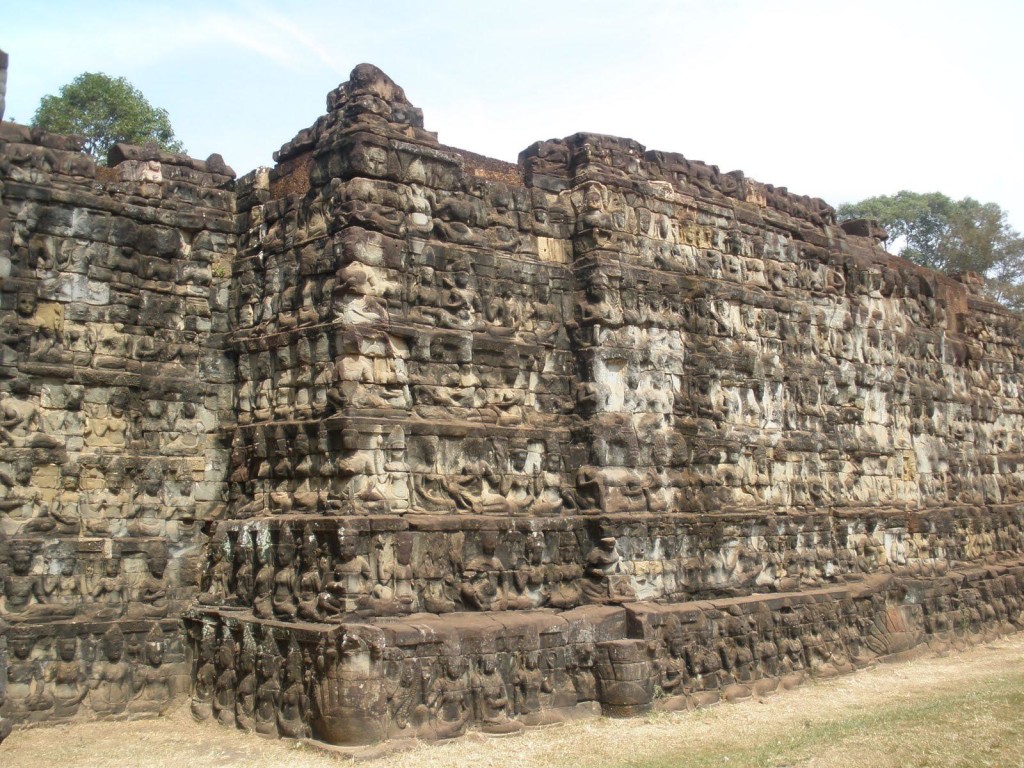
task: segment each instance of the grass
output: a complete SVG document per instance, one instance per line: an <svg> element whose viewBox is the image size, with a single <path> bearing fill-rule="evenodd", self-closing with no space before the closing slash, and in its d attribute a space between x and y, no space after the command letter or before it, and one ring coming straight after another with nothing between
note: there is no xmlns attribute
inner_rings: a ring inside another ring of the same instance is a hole
<svg viewBox="0 0 1024 768"><path fill-rule="evenodd" d="M929 680L923 688L916 686L910 695L901 695L893 680L876 684L878 700L872 704L869 695L854 696L847 703L817 701L828 696L835 684L815 686L797 708L784 708L774 726L758 717L748 728L736 728L735 714L716 709L696 718L708 731L684 752L619 763L630 768L707 768L727 765L731 768L778 768L782 766L922 766L1024 766L1024 666L1017 661L993 677L989 668ZM912 668L898 670L900 678L912 677ZM881 677L894 668L880 668L870 674ZM770 707L777 698L764 702Z"/></svg>
<svg viewBox="0 0 1024 768"><path fill-rule="evenodd" d="M973 686L965 690L948 691L911 702L900 702L822 718L807 718L777 734L759 732L747 735L723 733L707 745L683 755L665 755L649 760L623 762L631 768L668 768L685 765L689 768L708 768L725 764L737 768L777 768L783 766L1001 766L1024 765L1024 671Z"/></svg>

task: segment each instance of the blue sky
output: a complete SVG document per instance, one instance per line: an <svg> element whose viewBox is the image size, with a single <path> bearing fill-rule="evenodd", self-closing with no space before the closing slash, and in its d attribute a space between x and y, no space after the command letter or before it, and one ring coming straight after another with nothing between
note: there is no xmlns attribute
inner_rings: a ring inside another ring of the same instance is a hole
<svg viewBox="0 0 1024 768"><path fill-rule="evenodd" d="M78 2L0 0L0 47L11 55L6 117L28 123L41 97L88 70L126 77L156 105L168 109L177 134L194 157L220 152L239 174L271 161L271 153L325 110L325 96L362 60L377 64L401 84L443 142L509 161L533 141L586 130L632 137L649 147L677 152L835 203L907 189L994 201L1009 211L1012 224L1024 231L1024 89L1020 88L1024 68L1024 3L1019 0L958 2L894 0L785 0L506 2L435 0L428 2L275 2L268 0L237 2Z"/></svg>

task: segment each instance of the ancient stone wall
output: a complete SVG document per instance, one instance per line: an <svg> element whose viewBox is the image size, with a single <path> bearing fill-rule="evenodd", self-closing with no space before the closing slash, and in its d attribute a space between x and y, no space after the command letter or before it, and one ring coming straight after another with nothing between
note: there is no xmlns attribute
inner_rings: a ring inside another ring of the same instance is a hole
<svg viewBox="0 0 1024 768"><path fill-rule="evenodd" d="M207 577L192 624L197 657L194 713L266 732L352 744L404 735L445 738L471 725L502 730L595 709L622 714L646 708L674 664L687 701L709 701L817 668L838 670L914 647L987 599L947 573L964 563L1014 562L1021 550L1017 319L972 291L971 282L942 277L886 255L866 221L837 226L827 204L624 139L586 134L534 144L514 168L439 145L398 85L366 65L328 97L329 113L278 152L276 169L239 180L240 240L231 300L232 341L238 356L238 427L233 431L229 509L215 528ZM597 676L585 695L570 684L581 643ZM695 650L677 654L663 611L685 624ZM912 579L925 579L917 593L947 602L926 615L906 597Z"/></svg>
<svg viewBox="0 0 1024 768"><path fill-rule="evenodd" d="M980 296L974 278L946 278L885 254L870 222L837 223L828 204L625 139L588 134L535 143L512 165L441 145L399 86L374 67L361 65L328 98L328 113L275 153L276 166L235 179L223 163L119 146L110 169L96 169L71 140L2 125L0 233L11 269L3 284L6 503L2 525L10 686L1 713L26 721L162 707L178 683L148 696L146 679L177 680L191 664L193 714L269 734L355 744L402 736L449 737L474 726L494 732L600 711L618 715L741 697L925 648L958 646L1021 626L1021 361L1018 318ZM118 657L118 632L136 649Z"/></svg>
<svg viewBox="0 0 1024 768"><path fill-rule="evenodd" d="M235 247L232 172L217 157L205 162L143 148L118 146L111 152L111 168L97 167L74 137L54 136L4 122L0 126L0 255L3 268L0 329L0 562L4 563L0 621L6 628L6 696L0 715L24 722L66 719L85 711L103 715L159 712L188 686L189 665L179 617L194 598L206 557L203 522L215 518L223 503L227 455L220 432L232 419L234 372L220 342L226 332L227 270Z"/></svg>
<svg viewBox="0 0 1024 768"><path fill-rule="evenodd" d="M957 282L889 257L873 239L844 232L828 205L625 140L586 134L535 144L521 156L522 179L439 145L396 85L366 69L329 96L330 113L278 153L279 168L239 182L243 237L235 267L232 338L239 360L239 425L232 438L231 502L221 531L225 547L253 567L282 532L296 561L302 540L342 536L373 573L356 599L379 613L542 607L566 608L598 599L582 576L601 538L615 537L629 585L604 599L675 599L816 586L910 561L968 557L972 549L1017 551L1020 492L1017 319ZM401 603L384 604L369 594L401 557L428 570ZM482 595L467 581L481 566L498 571L515 593ZM297 616L298 606L255 606L264 618ZM516 573L543 565L553 572L529 588Z"/></svg>

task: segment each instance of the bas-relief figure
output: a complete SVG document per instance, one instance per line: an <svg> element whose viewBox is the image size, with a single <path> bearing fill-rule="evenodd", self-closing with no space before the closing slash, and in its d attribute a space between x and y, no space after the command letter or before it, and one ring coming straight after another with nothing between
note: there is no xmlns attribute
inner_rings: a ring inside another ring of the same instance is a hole
<svg viewBox="0 0 1024 768"><path fill-rule="evenodd" d="M146 558L147 571L140 580L136 588L135 599L128 609L128 616L134 618L161 618L167 615L169 604L165 574L168 562L164 554L155 554Z"/></svg>
<svg viewBox="0 0 1024 768"><path fill-rule="evenodd" d="M165 649L164 647L165 637L157 624L147 636L143 646L142 657L133 672L133 697L129 705L129 712L152 715L164 712L172 699L170 682L163 666Z"/></svg>
<svg viewBox="0 0 1024 768"><path fill-rule="evenodd" d="M116 625L105 633L102 640L104 660L94 665L92 678L89 682L89 702L93 711L102 715L118 715L124 712L132 696L132 668L124 658L124 637Z"/></svg>
<svg viewBox="0 0 1024 768"><path fill-rule="evenodd" d="M434 738L443 739L463 735L469 726L473 713L472 695L466 680L467 673L465 661L456 652L448 652L441 656L441 670L434 680L432 687L427 696L426 705L431 714L431 722Z"/></svg>
<svg viewBox="0 0 1024 768"><path fill-rule="evenodd" d="M48 666L44 680L49 686L53 700L55 717L61 718L73 716L88 692L85 682L85 672L83 664L78 658L78 643L75 637L61 637L56 642L58 658Z"/></svg>
<svg viewBox="0 0 1024 768"><path fill-rule="evenodd" d="M636 597L621 556L617 549L616 537L605 537L600 540L599 546L593 548L587 557L582 586L584 596L587 602L600 603L617 603L628 602Z"/></svg>
<svg viewBox="0 0 1024 768"><path fill-rule="evenodd" d="M679 709L766 693L863 666L923 644L941 653L1021 626L1020 418L1017 320L984 298L974 278L954 280L912 269L882 253L876 224L843 222L825 202L625 139L584 133L531 145L514 166L442 146L400 88L375 67L361 64L329 98L330 114L276 152L277 168L237 178L217 155L205 161L119 144L110 174L82 162L75 140L0 124L2 198L1 245L13 261L0 312L0 559L0 619L8 625L3 723L160 714L192 675L192 714L267 735L355 743L410 736L450 738L473 728L499 734L573 715ZM192 647L185 670L183 611Z"/></svg>

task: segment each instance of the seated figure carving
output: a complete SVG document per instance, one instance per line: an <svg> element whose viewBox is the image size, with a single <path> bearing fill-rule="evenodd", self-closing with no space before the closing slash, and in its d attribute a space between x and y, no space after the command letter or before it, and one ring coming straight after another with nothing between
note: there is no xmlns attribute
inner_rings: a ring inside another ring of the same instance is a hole
<svg viewBox="0 0 1024 768"><path fill-rule="evenodd" d="M587 558L582 587L583 595L587 602L596 603L620 603L635 600L635 594L627 568L618 551L616 537L605 537L600 540L600 544L592 549Z"/></svg>
<svg viewBox="0 0 1024 768"><path fill-rule="evenodd" d="M355 537L350 536L339 536L339 553L334 565L332 577L325 582L321 605L327 617L341 617L345 614L365 607L370 595L372 574L368 560L357 553Z"/></svg>
<svg viewBox="0 0 1024 768"><path fill-rule="evenodd" d="M115 625L104 634L102 641L104 659L94 664L91 680L89 682L89 705L94 712L103 715L116 715L124 712L131 698L131 667L124 657L124 637L117 625Z"/></svg>
<svg viewBox="0 0 1024 768"><path fill-rule="evenodd" d="M133 601L128 608L127 615L131 618L160 618L167 615L169 606L166 583L164 578L167 565L167 557L162 554L155 554L147 557L147 571L137 586Z"/></svg>
<svg viewBox="0 0 1024 768"><path fill-rule="evenodd" d="M482 552L470 559L463 570L460 592L465 605L470 608L484 611L505 609L507 600L503 565L495 553L497 542L496 533L488 531L481 534L480 544Z"/></svg>

